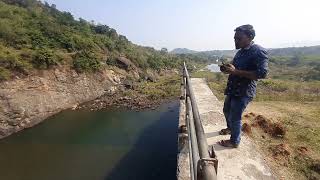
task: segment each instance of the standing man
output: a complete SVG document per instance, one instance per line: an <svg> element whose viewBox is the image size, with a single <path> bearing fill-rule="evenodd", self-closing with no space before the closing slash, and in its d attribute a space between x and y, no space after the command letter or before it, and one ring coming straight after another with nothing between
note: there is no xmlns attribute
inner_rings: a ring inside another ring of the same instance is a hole
<svg viewBox="0 0 320 180"><path fill-rule="evenodd" d="M221 71L226 74L229 74L227 85L225 92L225 99L223 111L227 122L227 128L220 131L219 134L224 135L231 134L230 140L223 140L218 143L221 145L227 147L237 148L239 146L241 138L241 131L242 121L241 123L242 114L248 104L252 100L256 93L257 80L266 77L268 73L268 58L266 50L262 47L256 44L254 44L253 40L255 36L255 31L253 28L253 26L248 24L236 28L234 37L235 45L236 49L240 49L236 54L233 60L232 64L227 64L220 67Z"/></svg>

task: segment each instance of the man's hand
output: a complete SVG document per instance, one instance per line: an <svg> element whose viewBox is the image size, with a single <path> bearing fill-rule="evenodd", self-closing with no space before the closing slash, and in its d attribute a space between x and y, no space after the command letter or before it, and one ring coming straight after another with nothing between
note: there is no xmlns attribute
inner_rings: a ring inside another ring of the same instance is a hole
<svg viewBox="0 0 320 180"><path fill-rule="evenodd" d="M230 64L227 64L222 66L224 71L222 71L223 73L228 74L236 75L241 77L245 77L252 80L257 80L257 77L255 72L253 71L248 71L240 70L236 69L234 65Z"/></svg>
<svg viewBox="0 0 320 180"><path fill-rule="evenodd" d="M257 76L255 72L254 71L250 71L240 70L236 69L234 65L230 64L228 64L224 65L224 67L225 71L223 71L224 73L229 74L235 75L238 76L247 78L253 80L257 80Z"/></svg>
<svg viewBox="0 0 320 180"><path fill-rule="evenodd" d="M231 64L227 64L223 66L225 67L225 73L228 74L234 74L236 70L235 66Z"/></svg>
<svg viewBox="0 0 320 180"><path fill-rule="evenodd" d="M220 70L222 73L227 74L226 70L225 65L218 65L220 66Z"/></svg>

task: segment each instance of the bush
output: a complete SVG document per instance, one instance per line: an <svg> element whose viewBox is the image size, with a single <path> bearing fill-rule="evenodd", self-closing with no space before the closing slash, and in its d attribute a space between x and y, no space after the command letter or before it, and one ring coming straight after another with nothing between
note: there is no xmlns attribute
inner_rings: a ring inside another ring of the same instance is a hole
<svg viewBox="0 0 320 180"><path fill-rule="evenodd" d="M38 50L37 50L33 59L32 62L36 68L43 69L48 69L53 66L58 64L58 58L53 52L53 51L46 49L40 49Z"/></svg>
<svg viewBox="0 0 320 180"><path fill-rule="evenodd" d="M83 51L85 52L80 52L75 55L73 62L73 67L79 72L91 71L96 71L100 69L101 65L100 61L96 58L94 53L90 52L87 52Z"/></svg>
<svg viewBox="0 0 320 180"><path fill-rule="evenodd" d="M117 65L117 61L115 56L109 56L106 61L106 64L112 66L116 66Z"/></svg>
<svg viewBox="0 0 320 180"><path fill-rule="evenodd" d="M31 44L33 49L43 48L44 47L48 45L48 40L44 37L42 33L38 31L34 31L34 32L29 33L29 36L31 40Z"/></svg>
<svg viewBox="0 0 320 180"><path fill-rule="evenodd" d="M286 81L280 81L269 79L265 79L267 80L263 80L259 81L259 84L262 85L262 88L265 87L273 91L279 92L283 92L289 89L290 85L291 84L284 82Z"/></svg>
<svg viewBox="0 0 320 180"><path fill-rule="evenodd" d="M29 74L28 73L31 68L31 66L28 62L21 60L21 59L19 55L11 52L12 51L9 51L5 53L0 53L0 66L9 70L17 71L17 72L25 74Z"/></svg>
<svg viewBox="0 0 320 180"><path fill-rule="evenodd" d="M11 74L10 71L2 67L0 67L0 81L7 80L9 79Z"/></svg>

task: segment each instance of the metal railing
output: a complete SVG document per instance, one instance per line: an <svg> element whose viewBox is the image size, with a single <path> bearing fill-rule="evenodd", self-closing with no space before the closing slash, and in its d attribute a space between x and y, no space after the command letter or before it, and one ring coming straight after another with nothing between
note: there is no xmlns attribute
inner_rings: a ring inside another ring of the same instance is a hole
<svg viewBox="0 0 320 180"><path fill-rule="evenodd" d="M193 91L191 84L189 74L185 63L184 61L183 68L183 73L182 84L184 87L184 94L183 96L185 100L186 110L186 123L188 135L190 166L191 180L217 180L217 173L218 161L212 145L209 153L207 141L203 127L201 121L198 109Z"/></svg>

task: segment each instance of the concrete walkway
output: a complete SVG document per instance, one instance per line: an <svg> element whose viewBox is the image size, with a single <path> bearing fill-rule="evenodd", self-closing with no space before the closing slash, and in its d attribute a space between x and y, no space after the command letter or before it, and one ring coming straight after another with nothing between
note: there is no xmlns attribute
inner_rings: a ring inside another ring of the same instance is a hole
<svg viewBox="0 0 320 180"><path fill-rule="evenodd" d="M219 161L218 174L218 179L221 180L233 179L248 180L264 180L275 179L272 174L270 170L265 163L262 156L258 152L256 148L253 143L246 135L242 135L241 143L239 147L235 149L222 147L216 143L223 139L229 139L228 135L223 136L218 134L219 130L226 127L224 116L222 111L223 103L218 101L218 99L212 93L204 79L198 78L192 78L191 80L193 89L199 110L200 115L207 137L208 144L214 146Z"/></svg>

